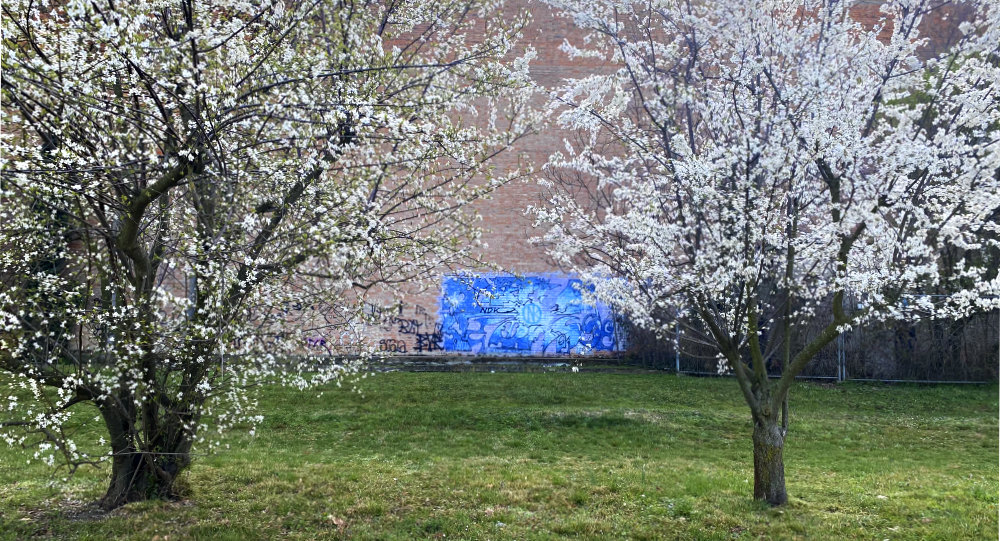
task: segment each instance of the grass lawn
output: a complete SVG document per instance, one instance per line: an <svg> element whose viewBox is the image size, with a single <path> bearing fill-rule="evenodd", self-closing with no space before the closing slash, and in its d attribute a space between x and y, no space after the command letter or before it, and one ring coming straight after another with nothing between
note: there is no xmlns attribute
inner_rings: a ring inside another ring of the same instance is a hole
<svg viewBox="0 0 1000 541"><path fill-rule="evenodd" d="M182 502L139 502L103 516L88 505L103 494L106 470L82 469L66 482L41 463L26 464L27 452L0 444L0 538L139 539L551 539L568 537L590 539L998 539L998 386L797 385L793 391L791 424L784 454L790 504L774 510L752 501L751 419L733 380L653 375L570 374L394 373L376 375L364 381L364 396L333 388L303 393L283 388L265 388L260 405L267 418L253 438L245 431L231 432L228 450L198 458L183 478L188 495Z"/></svg>

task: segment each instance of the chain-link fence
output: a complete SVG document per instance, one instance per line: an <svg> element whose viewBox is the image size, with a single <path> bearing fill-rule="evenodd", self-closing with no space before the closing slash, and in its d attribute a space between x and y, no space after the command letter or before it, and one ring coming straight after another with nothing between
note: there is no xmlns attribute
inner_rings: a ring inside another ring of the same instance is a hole
<svg viewBox="0 0 1000 541"><path fill-rule="evenodd" d="M1000 368L1000 312L975 314L959 320L925 319L912 322L875 322L866 324L846 332L822 349L799 376L805 378L831 380L862 380L963 383L997 381ZM650 333L630 328L628 339L629 347L625 357L630 364L645 368L692 374L721 374L717 351L698 322L693 320L685 322L675 335L658 339ZM775 376L781 373L781 351L776 350L783 341L779 332L769 336L765 333L761 338L762 348L769 354L768 372ZM821 322L802 326L792 339L792 352L797 351L823 327Z"/></svg>

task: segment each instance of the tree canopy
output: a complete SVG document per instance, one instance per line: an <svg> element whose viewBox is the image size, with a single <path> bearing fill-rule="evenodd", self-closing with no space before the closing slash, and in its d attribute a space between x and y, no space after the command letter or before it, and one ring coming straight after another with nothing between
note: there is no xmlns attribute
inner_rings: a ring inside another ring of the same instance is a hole
<svg viewBox="0 0 1000 541"><path fill-rule="evenodd" d="M777 425L791 383L818 351L842 332L869 319L907 317L919 312L951 318L1000 306L997 233L1000 222L1000 48L1000 11L990 2L973 3L957 44L937 58L921 59L921 21L945 3L922 1L885 2L877 25L867 27L853 17L854 3L837 1L699 2L595 2L566 0L549 2L582 29L582 38L565 43L567 54L608 61L609 72L568 81L554 92L551 106L561 126L577 133L548 164L549 203L534 210L551 255L595 285L594 297L619 309L640 327L665 334L686 317L697 321L701 339L716 346L722 371L733 372L755 420L756 496L774 503L785 502L784 474L780 464L785 430ZM817 319L824 328L792 352L790 335ZM780 379L768 379L771 365L780 365Z"/></svg>
<svg viewBox="0 0 1000 541"><path fill-rule="evenodd" d="M257 421L251 388L264 380L303 386L355 373L355 366L303 355L307 328L336 329L346 348L364 352L356 332L359 292L378 283L409 279L472 252L478 237L468 203L489 194L518 172L493 171L490 161L531 129L526 55L514 54L525 16L503 17L498 2L248 2L234 1L36 2L24 0L3 4L2 173L0 184L0 364L26 391L9 397L13 418L0 427L10 443L40 443L42 459L75 465L112 458L113 470L105 508L151 496L171 496L177 473L189 463L192 445L212 446L215 439L205 432ZM91 442L75 443L69 422L77 403L92 402L100 411L111 452ZM283 315L289 303L313 308L295 327Z"/></svg>

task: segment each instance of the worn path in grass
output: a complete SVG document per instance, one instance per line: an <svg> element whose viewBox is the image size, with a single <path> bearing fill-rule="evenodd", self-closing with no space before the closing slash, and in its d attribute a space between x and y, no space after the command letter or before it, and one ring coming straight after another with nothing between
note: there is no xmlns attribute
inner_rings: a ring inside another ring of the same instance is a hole
<svg viewBox="0 0 1000 541"><path fill-rule="evenodd" d="M679 377L671 375L427 373L380 373L364 381L364 396L329 387L321 393L265 388L260 407L267 418L254 437L241 430L226 439L232 449L197 459L183 481L189 488L185 501L135 503L103 516L88 505L102 494L106 471L83 470L70 480L50 486L52 471L39 464L25 465L25 452L0 446L0 538L135 539L542 539L996 539L998 507L998 394L996 386L797 385L792 396L792 421L785 454L790 504L773 510L751 501L752 470L749 415L732 380Z"/></svg>

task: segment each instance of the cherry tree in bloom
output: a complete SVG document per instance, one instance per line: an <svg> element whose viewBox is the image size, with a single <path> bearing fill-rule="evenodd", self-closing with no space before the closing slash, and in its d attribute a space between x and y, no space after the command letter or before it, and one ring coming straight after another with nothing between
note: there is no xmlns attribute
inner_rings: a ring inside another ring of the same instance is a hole
<svg viewBox="0 0 1000 541"><path fill-rule="evenodd" d="M604 72L568 82L552 94L551 107L561 126L576 134L548 164L549 205L533 209L551 254L595 286L593 297L616 307L642 328L670 337L679 318L695 321L718 352L722 371L732 372L753 417L754 497L777 505L787 501L783 462L789 387L818 351L847 329L876 318L959 317L1000 306L998 223L1000 219L1000 12L995 3L965 4L969 14L952 49L938 58L921 59L920 23L940 2L909 0L882 4L882 21L872 28L852 19L852 2L800 0L751 2L612 1L554 0L550 4L574 21L583 34L564 44L565 53L608 65ZM792 337L812 321L823 327L794 349ZM778 366L781 377L768 379L768 368Z"/></svg>
<svg viewBox="0 0 1000 541"><path fill-rule="evenodd" d="M190 463L192 448L211 449L225 429L257 423L252 387L268 380L300 386L356 377L358 365L303 354L309 332L338 336L345 352L365 353L358 339L359 292L375 285L420 277L426 270L469 256L478 238L467 203L487 195L518 173L494 173L489 161L531 129L527 64L532 54L513 51L525 17L501 17L501 4L492 1L392 2L169 0L39 2L11 0L3 5L2 166L0 193L0 369L6 371L0 433L10 444L40 444L35 457L71 466L110 460L112 479L101 504L107 509L148 497L173 497L176 475ZM96 442L73 437L97 422L107 435ZM287 307L310 307L306 315L290 323Z"/></svg>

